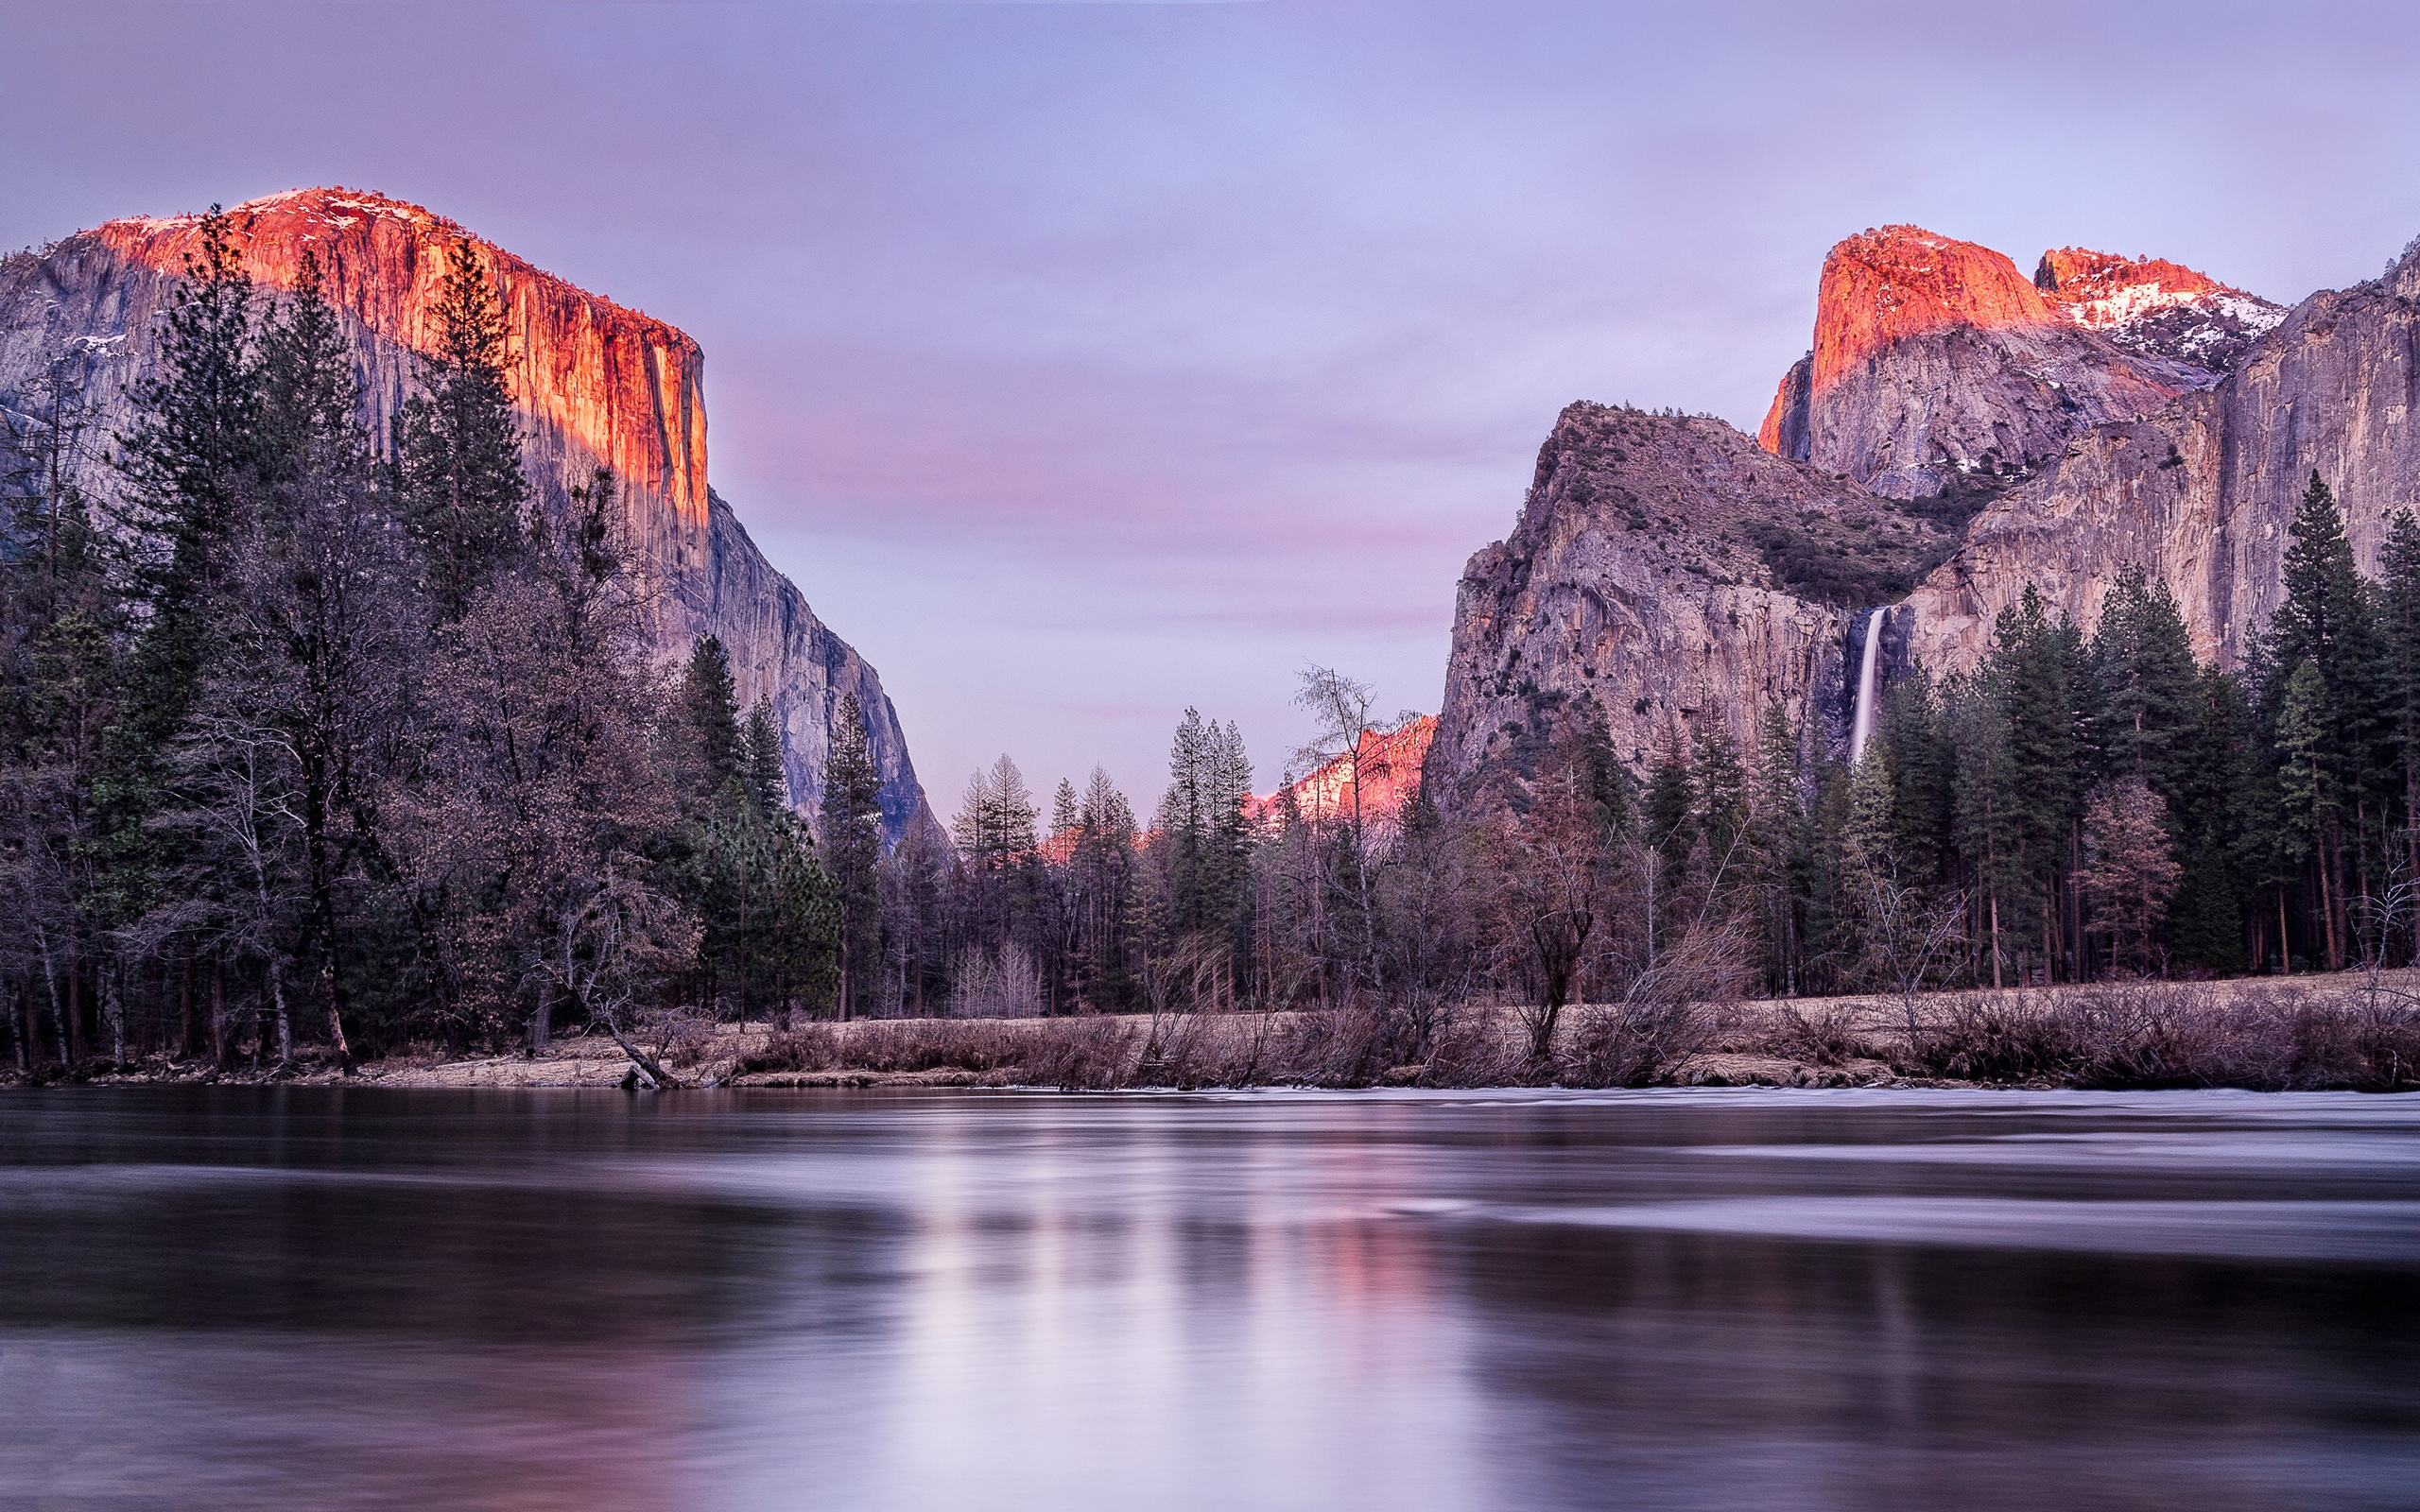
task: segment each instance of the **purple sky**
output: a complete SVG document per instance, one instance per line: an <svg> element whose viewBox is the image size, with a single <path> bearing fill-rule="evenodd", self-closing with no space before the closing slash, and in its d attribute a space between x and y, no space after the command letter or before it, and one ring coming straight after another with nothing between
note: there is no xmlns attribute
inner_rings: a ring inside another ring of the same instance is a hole
<svg viewBox="0 0 2420 1512"><path fill-rule="evenodd" d="M1242 723L1265 790L1303 731L1288 701L1295 671L1316 660L1373 680L1386 708L1436 709L1461 565L1512 525L1539 444L1562 404L1582 398L1715 412L1753 431L1783 369L1807 345L1816 273L1830 243L1866 226L1910 220L2031 261L2049 244L2168 256L2282 301L2372 276L2420 226L2420 12L2402 5L1768 6L1135 4L154 4L0 0L0 245L31 245L118 215L180 211L310 183L343 182L417 200L576 282L683 326L708 352L712 480L825 619L881 669L936 806L952 813L970 769L1007 749L1041 792L1099 761L1148 805L1183 706Z"/></svg>

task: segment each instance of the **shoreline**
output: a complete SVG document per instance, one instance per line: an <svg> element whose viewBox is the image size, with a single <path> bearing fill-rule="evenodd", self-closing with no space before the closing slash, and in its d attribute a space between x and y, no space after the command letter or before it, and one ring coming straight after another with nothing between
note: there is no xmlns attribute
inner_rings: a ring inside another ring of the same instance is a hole
<svg viewBox="0 0 2420 1512"><path fill-rule="evenodd" d="M1469 1006L1415 1041L1386 1013L1350 1009L1190 1015L808 1022L790 1029L676 1020L640 1036L671 1084L661 1090L1057 1089L1069 1091L1423 1088L1463 1091L1555 1087L2048 1090L2187 1089L2420 1091L2420 971L2193 983L2137 981L2053 988L1703 1005L1642 1025L1620 1005L1584 1005L1566 1008L1551 1063L1530 1057L1518 1007ZM653 1081L608 1034L562 1035L544 1054L449 1055L428 1046L362 1061L345 1074L314 1045L285 1066L223 1066L155 1056L136 1065L0 1071L0 1086L272 1085L502 1090L651 1088Z"/></svg>

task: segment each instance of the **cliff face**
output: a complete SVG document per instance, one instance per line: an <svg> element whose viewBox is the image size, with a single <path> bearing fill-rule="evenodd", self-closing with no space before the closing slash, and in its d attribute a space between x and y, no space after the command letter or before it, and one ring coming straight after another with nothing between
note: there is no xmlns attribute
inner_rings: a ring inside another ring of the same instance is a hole
<svg viewBox="0 0 2420 1512"><path fill-rule="evenodd" d="M1444 695L1426 773L1443 805L1487 808L1524 780L1577 720L1600 723L1622 760L1641 767L1669 743L1719 720L1745 748L1768 702L1779 702L1819 745L1843 743L1851 713L1847 674L1872 608L1897 598L1951 548L1951 537L1927 517L1818 469L1773 456L1724 423L1577 404L1565 409L1543 449L1514 532L1472 557L1460 585ZM1904 661L1896 620L1884 650Z"/></svg>
<svg viewBox="0 0 2420 1512"><path fill-rule="evenodd" d="M2362 570L2375 573L2389 520L2398 508L2420 508L2420 248L2377 282L2312 296L2243 349L2227 377L2151 418L2081 435L2048 472L2007 494L1974 521L1966 546L1910 595L1916 657L1938 673L1970 665L1984 653L1993 618L2031 583L2084 626L2096 624L2101 598L2120 567L2138 562L2171 585L2202 656L2232 666L2243 653L2246 624L2263 627L2280 599L2287 525L2313 470L2337 490Z"/></svg>
<svg viewBox="0 0 2420 1512"><path fill-rule="evenodd" d="M1906 225L1854 235L1834 247L1821 274L1813 352L1783 383L1759 437L1766 449L1847 476L1879 492L1906 499L1936 494L1966 478L2020 479L2059 455L2069 438L2092 426L2155 414L2179 396L2210 386L2273 307L2180 266L2069 249L2048 253L2031 281L2000 252Z"/></svg>
<svg viewBox="0 0 2420 1512"><path fill-rule="evenodd" d="M599 465L618 474L628 539L665 589L666 656L682 656L707 633L725 642L743 702L769 695L782 727L793 800L809 808L818 800L832 721L841 696L855 691L868 714L872 750L883 775L885 820L894 840L923 809L923 799L895 714L874 671L816 618L797 588L770 567L708 481L702 350L678 329L576 288L419 207L363 192L315 188L272 196L232 211L236 246L248 273L267 291L294 288L305 252L317 256L326 299L346 317L364 384L367 418L382 434L414 384L418 352L431 349L441 282L456 256L468 254L499 291L508 320L514 396L525 421L525 462L542 498L555 507ZM121 431L133 420L128 387L152 358L152 332L188 259L199 253L199 216L122 219L0 264L0 396L23 389L44 364L72 349L90 352L102 432Z"/></svg>

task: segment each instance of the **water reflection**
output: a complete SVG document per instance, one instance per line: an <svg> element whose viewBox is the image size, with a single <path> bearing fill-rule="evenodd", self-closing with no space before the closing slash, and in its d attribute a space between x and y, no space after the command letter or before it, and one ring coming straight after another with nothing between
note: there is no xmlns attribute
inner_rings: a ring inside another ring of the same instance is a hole
<svg viewBox="0 0 2420 1512"><path fill-rule="evenodd" d="M0 1506L789 1507L2379 1507L2410 1505L2420 1432L2408 1363L2420 1325L2420 1102L2408 1099L1773 1094L1120 1098L878 1093L470 1094L211 1089L0 1097Z"/></svg>

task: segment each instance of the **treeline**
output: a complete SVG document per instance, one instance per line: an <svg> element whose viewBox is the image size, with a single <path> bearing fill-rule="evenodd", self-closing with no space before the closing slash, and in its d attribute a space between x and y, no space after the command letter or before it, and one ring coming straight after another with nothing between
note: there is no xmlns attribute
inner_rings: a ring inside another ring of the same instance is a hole
<svg viewBox="0 0 2420 1512"><path fill-rule="evenodd" d="M945 845L937 834L913 832L878 868L879 919L869 950L854 957L848 997L880 1014L1011 1017L1045 1014L1325 1006L1392 985L1389 870L1426 841L1402 837L1392 816L1358 813L1352 785L1338 813L1304 814L1288 789L1263 810L1252 800L1253 770L1240 731L1188 709L1173 735L1167 788L1142 814L1098 767L1081 791L1063 781L1046 808L1009 756L972 778ZM1364 752L1369 737L1394 727L1372 715L1370 690L1345 676L1322 668L1305 675L1300 697L1317 730L1297 760L1306 769L1342 758L1362 760L1361 785L1400 779Z"/></svg>
<svg viewBox="0 0 2420 1512"><path fill-rule="evenodd" d="M342 1060L419 1040L454 1048L544 1043L559 1026L623 1033L631 1016L675 1002L744 1016L829 1002L842 908L838 888L788 804L770 709L739 712L720 645L707 641L678 678L659 667L652 586L624 547L613 476L601 472L549 513L524 476L498 300L465 248L445 280L434 352L384 437L367 428L353 351L309 262L290 297L253 288L216 215L158 335L158 353L125 434L100 433L84 352L60 351L41 384L9 401L5 535L0 537L0 1015L20 1070L163 1052L216 1061L285 1061L303 1040Z"/></svg>

